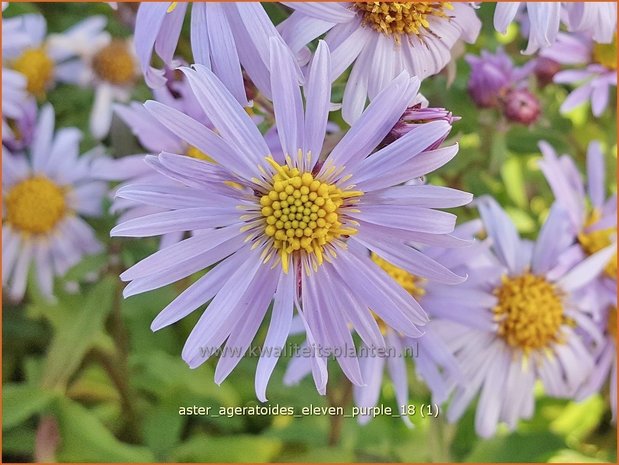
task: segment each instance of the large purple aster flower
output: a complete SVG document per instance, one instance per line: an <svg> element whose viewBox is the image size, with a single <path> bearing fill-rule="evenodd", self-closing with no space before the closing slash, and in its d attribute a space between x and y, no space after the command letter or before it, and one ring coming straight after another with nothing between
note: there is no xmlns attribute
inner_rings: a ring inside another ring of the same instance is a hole
<svg viewBox="0 0 619 465"><path fill-rule="evenodd" d="M221 3L217 2L196 2L191 4L191 43L194 62L206 66L222 81L233 96L244 106L248 104L243 81L241 67L243 67L255 85L266 95L270 95L268 66L269 62L269 37L279 37L279 34L261 5L257 2ZM151 64L153 52L157 54L166 65L171 65L178 42L183 22L189 3L177 2L167 2L155 3L146 2L140 4L136 19L135 34L136 50L146 82L151 87L160 87L166 83L163 70L154 68Z"/></svg>
<svg viewBox="0 0 619 465"><path fill-rule="evenodd" d="M472 7L463 3L419 2L340 2L334 3L293 2L285 4L296 11L278 27L283 37L295 52L302 53L307 43L328 31L325 40L332 51L333 62L332 77L337 78L354 62L344 93L342 115L347 122L353 122L361 115L368 97L371 101L394 78L404 70L421 79L439 72L451 59L451 50L459 39L472 43L476 40L481 24Z"/></svg>
<svg viewBox="0 0 619 465"><path fill-rule="evenodd" d="M530 418L534 410L534 385L539 379L548 395L558 397L573 397L593 370L595 361L581 334L586 332L588 340L601 340L601 335L590 317L590 308L584 307L574 294L591 283L602 270L610 257L616 252L613 245L574 265L564 267L559 257L570 245L573 237L569 230L569 222L564 211L557 204L553 207L537 241L533 244L520 238L512 222L493 199L484 197L478 200L481 216L492 247L491 261L485 266L475 266L470 270L467 282L443 293L433 302L426 303L435 318L433 328L448 345L456 357L466 382L455 389L447 413L449 421L456 421L479 393L475 424L477 433L484 437L494 435L498 422L504 422L513 430L519 418Z"/></svg>
<svg viewBox="0 0 619 465"><path fill-rule="evenodd" d="M468 204L471 195L435 186L403 186L399 184L434 171L456 155L458 146L427 150L451 129L444 120L420 125L386 148L373 152L415 97L420 82L403 72L380 94L356 123L326 157L321 157L330 103L330 54L326 44L321 42L313 59L305 89L305 110L297 81L296 66L290 51L276 39L270 40L270 63L274 110L283 154L272 153L252 120L212 71L202 65L183 69L198 100L218 134L177 110L155 102L147 102L146 108L171 131L215 160L215 164L165 152L147 159L157 171L184 184L183 188L163 192L158 185L122 188L119 196L141 197L145 203L155 202L171 210L118 225L111 234L142 237L182 230L210 229L149 256L120 276L130 282L124 293L129 296L165 285L215 264L214 268L185 291L159 314L151 326L155 331L179 320L207 302L211 302L185 343L182 356L193 369L207 360L214 350L226 342L226 348L218 363L214 380L220 384L234 368L251 342L272 300L274 310L264 346L281 348L287 338L295 306L303 321L310 343L325 348L352 345L349 323L360 332L373 318L370 307L387 325L407 336L417 336L428 317L416 301L364 254L347 245L362 240L376 253L389 258L395 254L417 274L452 283L464 280L405 243L450 244L456 216L433 209ZM277 359L272 352L259 359L255 389L261 398ZM327 380L326 360L318 356L312 359L313 376L320 391L324 392ZM337 360L354 383L364 384L356 358L344 357Z"/></svg>

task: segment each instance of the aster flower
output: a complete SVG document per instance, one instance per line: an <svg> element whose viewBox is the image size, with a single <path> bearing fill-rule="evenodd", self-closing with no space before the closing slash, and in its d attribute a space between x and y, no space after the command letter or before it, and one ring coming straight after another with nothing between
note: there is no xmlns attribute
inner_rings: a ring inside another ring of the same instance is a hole
<svg viewBox="0 0 619 465"><path fill-rule="evenodd" d="M48 105L41 109L33 142L29 151L29 158L11 153L4 147L2 156L3 174L3 244L2 267L3 286L7 286L9 297L17 301L24 296L29 268L34 265L38 285L42 294L48 298L53 297L53 277L62 275L85 255L101 251L102 247L95 237L94 230L81 218L101 216L102 210L102 200L106 190L106 183L94 181L90 171L91 154L79 155L80 132L74 128L60 129L54 136L54 110Z"/></svg>
<svg viewBox="0 0 619 465"><path fill-rule="evenodd" d="M95 96L90 118L90 131L95 138L102 139L108 134L113 116L113 102L127 102L140 74L132 38L112 38L110 34L103 29L105 22L104 18L93 17L82 23L80 27L75 26L70 32L61 36L50 37L50 42L58 49L79 57L79 60L72 61L71 74L65 81L84 87L94 87Z"/></svg>
<svg viewBox="0 0 619 465"><path fill-rule="evenodd" d="M551 187L557 201L567 211L570 221L570 230L575 240L568 257L572 262L576 262L617 242L617 194L607 195L605 191L605 163L599 142L594 141L589 144L587 155L587 169L588 179L586 185L572 159L567 154L559 157L551 146L544 141L539 144L544 158L538 163ZM590 286L588 299L595 301L608 293L615 295L617 272L617 255L611 257L605 267L605 271L596 282L594 286ZM604 304L597 304L593 306L603 311Z"/></svg>
<svg viewBox="0 0 619 465"><path fill-rule="evenodd" d="M209 229L144 259L121 275L122 280L132 281L125 290L126 296L163 286L215 264L213 268L163 310L151 325L154 331L176 322L207 302L212 301L187 340L182 355L192 369L200 365L226 340L226 348L217 365L215 381L220 384L231 372L254 337L271 301L274 307L265 345L280 349L287 338L295 306L305 326L310 343L324 348L350 346L352 339L339 303L353 315L356 330L373 321L369 307L388 325L407 336L418 336L427 318L420 305L365 255L346 245L362 238L377 253L398 253L415 271L420 270L446 282L459 282L463 279L405 245L404 241L435 243L449 242L456 217L433 209L468 203L471 195L437 187L397 186L403 182L427 174L455 156L458 146L425 150L451 129L443 120L421 125L394 143L370 155L415 97L420 82L403 72L376 99L324 160L321 156L330 103L330 55L325 42L321 42L313 59L305 89L306 110L297 82L296 65L288 49L276 39L270 39L271 84L278 135L283 154L272 154L250 117L213 73L203 65L182 69L204 111L217 130L217 134L183 113L156 102L146 102L146 108L163 124L188 143L212 157L214 164L164 152L147 160L157 171L184 184L182 189L164 190L159 186L138 186L121 189L119 196L155 201L172 211L120 224L111 234L140 237L184 230ZM256 392L262 399L277 357L264 355L257 365ZM318 390L324 393L327 379L326 360L314 356L311 367ZM355 384L363 383L357 359L345 357L337 359L345 373Z"/></svg>
<svg viewBox="0 0 619 465"><path fill-rule="evenodd" d="M469 54L464 57L472 69L467 86L468 93L476 104L481 108L496 107L500 105L503 99L511 89L522 87L526 84L526 80L534 68L535 63L531 61L522 67L516 67L511 59L500 47L494 54L486 50L482 50L480 56Z"/></svg>
<svg viewBox="0 0 619 465"><path fill-rule="evenodd" d="M534 411L534 384L540 380L547 394L554 397L573 397L577 390L593 371L595 362L580 333L586 333L589 340L600 340L601 336L589 316L591 309L581 306L574 294L596 278L616 249L611 246L570 267L562 267L560 257L571 244L572 238L566 213L557 205L553 206L536 242L532 243L520 238L513 223L493 199L484 197L478 200L479 210L491 244L491 262L485 266L473 266L469 273L469 279L451 293L445 292L434 301L426 304L435 317L434 329L456 357L466 382L455 388L447 413L448 421L456 421L479 393L475 423L477 433L483 437L493 436L499 422L505 422L510 429L514 429L519 418L529 419Z"/></svg>
<svg viewBox="0 0 619 465"><path fill-rule="evenodd" d="M360 116L368 98L371 100L394 78L405 70L421 79L440 72L451 59L451 50L460 38L472 44L477 38L481 25L472 6L462 3L418 2L340 2L336 3L293 2L285 4L296 11L278 26L283 38L297 54L302 54L307 43L327 32L325 39L332 51L333 59L332 78L337 78L352 64L352 70L345 89L342 104L342 116L348 123L353 122Z"/></svg>
<svg viewBox="0 0 619 465"><path fill-rule="evenodd" d="M206 66L213 71L240 103L244 106L248 104L243 82L242 67L246 71L253 83L266 95L270 96L269 79L269 37L280 37L277 31L261 5L257 2L237 3L197 2L191 4L191 44L194 62ZM178 2L166 2L154 3L140 3L136 19L135 33L137 54L146 83L151 87L160 87L166 83L163 69L154 68L151 64L153 52L157 54L164 64L170 66L176 49L188 3Z"/></svg>
<svg viewBox="0 0 619 465"><path fill-rule="evenodd" d="M75 77L76 67L80 61L73 47L82 46L92 43L92 32L99 30L105 26L105 18L101 16L93 16L73 26L60 34L53 34L47 37L47 26L43 16L36 14L27 14L20 16L3 20L3 28L9 28L9 32L5 34L3 30L3 43L8 40L8 49L3 48L3 59L8 67L22 74L26 79L26 89L32 95L40 99L44 97L46 92L60 82L72 83ZM73 44L71 48L62 47L64 43Z"/></svg>
<svg viewBox="0 0 619 465"><path fill-rule="evenodd" d="M554 46L543 51L541 55L563 65L574 66L578 68L561 71L554 75L554 82L561 84L570 84L576 87L566 98L561 107L561 112L565 113L585 103L590 102L593 115L599 117L605 110L611 100L610 96L612 88L617 86L617 57L616 38L609 44L596 44L588 35L560 33Z"/></svg>

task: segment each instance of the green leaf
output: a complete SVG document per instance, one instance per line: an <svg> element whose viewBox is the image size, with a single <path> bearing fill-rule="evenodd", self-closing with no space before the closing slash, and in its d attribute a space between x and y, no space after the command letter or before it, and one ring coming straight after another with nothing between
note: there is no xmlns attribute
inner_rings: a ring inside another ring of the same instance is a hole
<svg viewBox="0 0 619 465"><path fill-rule="evenodd" d="M203 435L193 437L175 450L172 456L173 461L188 462L241 462L264 463L272 461L280 452L282 445L278 439L246 435L239 435L220 437L207 437Z"/></svg>
<svg viewBox="0 0 619 465"><path fill-rule="evenodd" d="M48 351L42 377L42 385L47 388L58 389L64 389L70 377L79 366L84 356L95 340L98 333L102 330L105 320L111 309L116 285L113 278L107 277L91 289L81 308L74 308L75 314L74 319L58 329Z"/></svg>
<svg viewBox="0 0 619 465"><path fill-rule="evenodd" d="M3 400L3 429L10 429L22 423L32 416L39 413L45 409L55 397L55 393L50 391L46 391L38 387L22 384L6 384L3 388L2 398Z"/></svg>
<svg viewBox="0 0 619 465"><path fill-rule="evenodd" d="M170 397L164 399L158 404L148 409L143 422L143 434L145 444L155 453L158 458L164 458L169 451L178 444L184 426L186 422L187 417L179 415L179 406L176 397Z"/></svg>
<svg viewBox="0 0 619 465"><path fill-rule="evenodd" d="M61 440L57 458L62 462L154 462L154 456L147 448L130 445L119 441L100 421L92 412L77 403L65 398L61 398L55 404L55 411L59 425Z"/></svg>
<svg viewBox="0 0 619 465"><path fill-rule="evenodd" d="M565 448L565 442L552 433L546 432L538 432L530 434L515 433L508 436L495 438L488 440L478 442L472 452L466 459L467 462L544 462L555 453L559 450Z"/></svg>

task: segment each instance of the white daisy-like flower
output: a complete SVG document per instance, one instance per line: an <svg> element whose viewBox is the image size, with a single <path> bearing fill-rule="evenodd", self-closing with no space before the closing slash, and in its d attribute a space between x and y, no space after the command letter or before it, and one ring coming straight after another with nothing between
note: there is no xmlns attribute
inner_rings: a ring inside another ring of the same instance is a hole
<svg viewBox="0 0 619 465"><path fill-rule="evenodd" d="M434 2L345 2L332 3L311 2L293 2L285 4L296 11L278 26L282 36L302 62L309 55L305 47L308 43L326 32L325 40L332 51L332 67L331 76L334 80L352 65L352 69L345 88L342 104L342 117L350 123L358 119L365 107L367 98L371 100L403 71L422 79L439 72L452 60L451 49L461 40L471 43L475 41L479 33L481 24L472 7L466 3Z"/></svg>
<svg viewBox="0 0 619 465"><path fill-rule="evenodd" d="M101 17L93 17L83 22L79 29L73 28L72 32L57 36L50 37L50 42L55 48L78 56L81 60L73 62L73 66L70 71L70 76L65 77L66 81L85 87L92 87L95 91L95 96L90 118L90 131L95 138L102 139L108 134L113 116L113 102L128 102L135 84L140 75L139 65L136 57L132 38L121 39L112 37L108 32L103 30L105 19L101 24Z"/></svg>
<svg viewBox="0 0 619 465"><path fill-rule="evenodd" d="M12 154L5 146L2 154L3 234L2 263L2 284L8 288L8 295L14 300L20 300L25 293L29 269L34 265L39 291L48 298L53 298L53 277L64 275L68 269L79 262L83 256L101 251L102 247L91 228L82 217L96 217L102 215L102 200L107 190L106 183L94 180L91 173L91 161L96 151L79 156L79 144L82 134L75 128L63 128L54 133L54 111L50 104L41 110L34 138L28 156Z"/></svg>

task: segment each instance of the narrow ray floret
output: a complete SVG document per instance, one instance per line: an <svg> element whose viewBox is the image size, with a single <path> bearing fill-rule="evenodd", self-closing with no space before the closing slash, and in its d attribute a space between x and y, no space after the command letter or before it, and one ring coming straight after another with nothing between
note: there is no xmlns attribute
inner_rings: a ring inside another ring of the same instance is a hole
<svg viewBox="0 0 619 465"><path fill-rule="evenodd" d="M184 186L167 188L165 197L157 186L125 186L117 194L151 203L155 198L166 211L118 224L112 234L139 237L179 231L204 231L145 258L120 276L127 281L126 296L160 287L214 265L210 272L196 281L160 313L151 326L156 330L176 322L210 301L183 348L183 358L192 368L201 365L221 344L226 344L215 373L215 381L220 384L234 368L256 334L271 302L274 307L264 346L281 349L287 338L295 307L313 347L312 370L319 392L325 392L327 375L325 351L353 345L350 327L363 332L376 313L392 329L410 337L419 336L427 317L421 306L366 254L352 245L356 242L387 258L397 254L415 274L454 284L465 280L406 244L452 245L455 216L435 209L467 204L472 198L465 192L434 186L402 185L441 166L457 155L457 145L438 148L452 126L444 120L418 124L393 143L376 150L416 97L420 81L404 72L387 86L331 151L322 153L330 104L330 51L321 41L310 67L302 98L295 61L289 49L276 39L270 40L271 91L281 150L271 150L250 116L211 71L202 65L183 69L198 101L217 133L182 112L156 102L146 102L146 109L175 135L211 157L214 164L167 152L146 159L154 169ZM277 360L272 351L259 360L255 388L259 399L265 399L266 385ZM355 384L364 384L357 358L339 356L338 363Z"/></svg>

